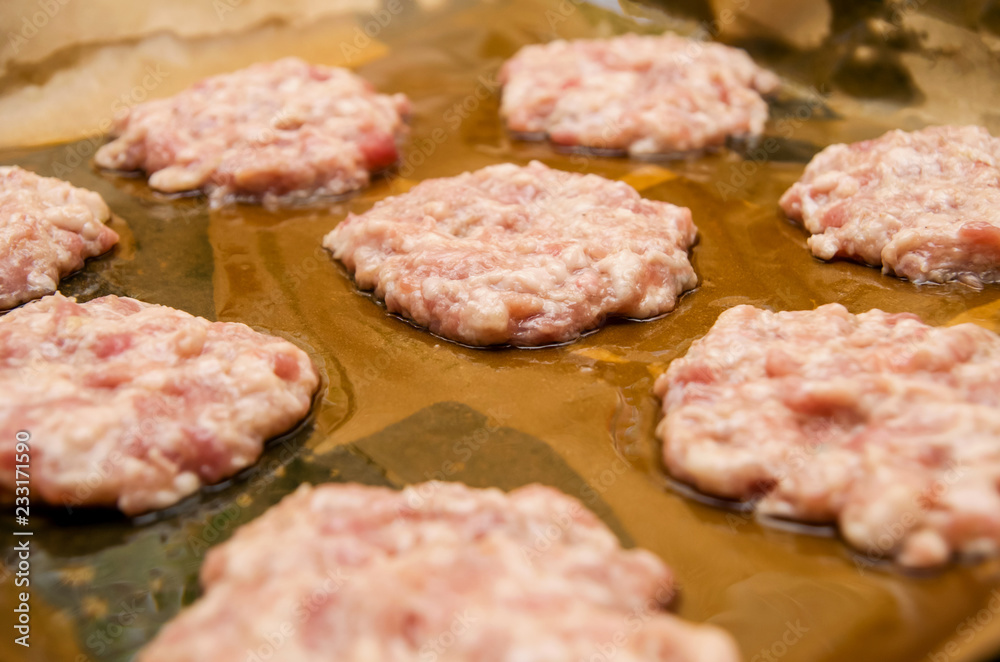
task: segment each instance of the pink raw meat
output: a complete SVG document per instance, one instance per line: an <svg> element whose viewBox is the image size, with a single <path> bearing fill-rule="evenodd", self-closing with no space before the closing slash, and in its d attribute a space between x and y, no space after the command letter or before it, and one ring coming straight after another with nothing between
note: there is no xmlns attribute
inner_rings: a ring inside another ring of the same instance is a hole
<svg viewBox="0 0 1000 662"><path fill-rule="evenodd" d="M812 235L807 242L813 254L824 260L840 257L882 267L883 272L903 277L917 283L959 281L978 287L985 283L1000 282L1000 141L981 127L939 126L914 132L892 131L875 140L830 146L814 157L801 179L782 196L780 204L789 217L802 223Z"/></svg>
<svg viewBox="0 0 1000 662"><path fill-rule="evenodd" d="M61 278L81 268L86 258L106 253L118 240L118 234L104 224L110 219L110 211L99 194L74 186L55 178L42 177L19 167L0 167L0 309L11 308L19 304L54 292Z"/></svg>
<svg viewBox="0 0 1000 662"><path fill-rule="evenodd" d="M288 341L259 333L240 323L215 323L171 308L109 295L81 305L56 293L0 317L0 462L0 492L15 493L15 434L23 430L31 433L30 469L32 498L56 505L116 506L129 515L169 506L207 484L217 482L256 462L267 439L289 430L307 414L320 379L307 354Z"/></svg>
<svg viewBox="0 0 1000 662"><path fill-rule="evenodd" d="M646 200L625 183L551 169L536 161L525 167L503 164L449 178L424 181L405 194L380 201L369 212L350 216L325 237L324 244L354 275L359 287L374 290L392 312L399 312L444 337L472 345L500 344L537 345L569 341L600 325L606 317L649 318L672 310L679 296L698 282L687 253L697 234L689 210L663 202Z"/></svg>
<svg viewBox="0 0 1000 662"><path fill-rule="evenodd" d="M768 117L768 107L761 95L773 92L780 85L777 76L757 66L744 51L715 43L693 40L674 35L644 36L630 34L614 38L570 41L558 40L546 44L525 46L502 67L500 78L503 88L501 114L511 131L530 134L543 133L558 144L622 151L634 155L681 153L724 145L728 137L747 138L761 135Z"/></svg>
<svg viewBox="0 0 1000 662"><path fill-rule="evenodd" d="M405 117L409 112L409 102L404 95L378 95L369 83L346 69L309 64L294 57L256 65L233 73L211 77L170 98L150 101L132 108L113 131L116 138L98 151L94 160L103 168L146 171L151 188L166 192L207 191L214 207L242 199L274 205L351 192L368 185L371 172L393 165L398 159L397 143L406 135Z"/></svg>
<svg viewBox="0 0 1000 662"><path fill-rule="evenodd" d="M614 535L582 504L550 488L534 485L505 494L495 489L473 489L456 483L426 483L400 491L352 485L304 486L258 519L239 529L231 540L210 551L201 572L204 596L160 631L138 658L139 662L162 662L201 659L217 662L243 662L256 656L274 662L403 662L432 659L442 662L541 662L587 660L599 650L611 650L619 662L734 662L740 658L731 637L716 626L691 624L662 611L675 592L671 573L658 558L643 550L623 550Z"/></svg>
<svg viewBox="0 0 1000 662"><path fill-rule="evenodd" d="M930 327L911 314L890 314L876 309L855 316L836 303L809 311L775 313L741 305L722 313L714 327L656 381L655 393L662 398L665 417L658 427L666 465L673 475L712 495L750 501L764 514L814 523L836 523L849 543L871 555L891 557L907 567L945 564L953 554L997 556L1000 542L1000 336L978 326Z"/></svg>

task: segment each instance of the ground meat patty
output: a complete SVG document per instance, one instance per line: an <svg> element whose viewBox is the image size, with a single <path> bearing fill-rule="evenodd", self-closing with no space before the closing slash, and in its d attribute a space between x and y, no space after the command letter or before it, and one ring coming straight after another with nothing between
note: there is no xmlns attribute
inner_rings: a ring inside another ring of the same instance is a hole
<svg viewBox="0 0 1000 662"><path fill-rule="evenodd" d="M406 194L380 201L367 213L350 216L324 238L324 245L353 272L358 285L384 299L389 310L400 313L446 338L477 346L496 344L537 345L568 341L600 325L606 316L648 318L672 310L679 295L697 284L687 253L697 234L688 209L644 199L628 185L593 176L562 172L534 162L525 167L503 164L449 178L424 181Z"/></svg>
<svg viewBox="0 0 1000 662"><path fill-rule="evenodd" d="M675 476L712 495L754 501L759 513L816 523L837 523L849 543L872 555L893 557L906 566L930 566L945 563L952 554L997 555L1000 533L1000 336L970 323L947 328L930 327L911 314L888 314L877 309L855 316L836 303L810 311L775 313L743 305L724 312L706 337L699 340L656 381L655 393L663 399L665 417L658 427L667 467Z"/></svg>
<svg viewBox="0 0 1000 662"><path fill-rule="evenodd" d="M877 139L848 145L840 144L828 147L811 160L802 178L783 195L780 204L790 218L802 222L811 235L807 243L815 256L827 260L839 257L882 266L883 271L921 283L959 280L975 286L1000 281L1000 141L982 128L941 126L914 132L892 131Z"/></svg>
<svg viewBox="0 0 1000 662"><path fill-rule="evenodd" d="M758 67L744 51L709 42L697 41L673 35L641 36L631 34L611 39L559 41L525 47L503 66L499 77L503 87L501 114L511 132L547 135L552 141L565 145L625 151L632 155L678 153L724 145L728 137L749 137L761 134L768 117L768 105L760 95L774 91L780 83L775 75Z"/></svg>
<svg viewBox="0 0 1000 662"><path fill-rule="evenodd" d="M580 503L550 488L534 485L505 494L496 489L472 489L456 483L426 483L400 491L355 485L304 486L257 520L239 529L231 540L210 551L201 572L204 597L166 626L137 659L142 662L203 659L218 662L244 662L248 659L305 662L315 661L400 662L432 659L441 662L542 662L588 660L601 653L620 662L728 662L740 659L730 636L715 626L690 624L661 610L674 594L672 574L657 557L643 550L623 550L612 533Z"/></svg>
<svg viewBox="0 0 1000 662"><path fill-rule="evenodd" d="M81 305L57 293L0 317L0 427L0 491L14 493L15 434L23 429L31 433L31 498L51 504L116 506L129 515L169 506L205 484L217 482L252 464L260 456L265 440L291 428L307 414L319 377L308 356L293 344L234 323L214 323L171 308L108 295Z"/></svg>
<svg viewBox="0 0 1000 662"><path fill-rule="evenodd" d="M41 177L27 170L15 167L0 167L0 309L6 309L55 291L61 278L81 268L85 259L107 252L118 240L118 234L104 224L110 217L110 211L99 194L74 186L55 178Z"/></svg>
<svg viewBox="0 0 1000 662"><path fill-rule="evenodd" d="M151 188L169 193L201 189L209 192L214 206L238 199L274 204L325 195L339 195L367 186L371 172L394 164L398 159L397 142L405 133L404 117L410 110L406 96L376 94L369 83L345 69L312 65L293 57L254 66L233 73L208 78L174 97L151 101L134 107L115 129L116 138L96 153L96 163L103 168L147 171Z"/></svg>

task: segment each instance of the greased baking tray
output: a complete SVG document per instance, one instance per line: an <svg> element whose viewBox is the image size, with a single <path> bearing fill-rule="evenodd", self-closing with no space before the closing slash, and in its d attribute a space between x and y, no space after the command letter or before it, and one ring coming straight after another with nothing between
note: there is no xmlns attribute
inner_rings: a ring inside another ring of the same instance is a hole
<svg viewBox="0 0 1000 662"><path fill-rule="evenodd" d="M716 623L734 634L747 660L981 660L1000 650L1000 562L955 567L930 575L907 575L847 549L830 530L798 531L704 505L665 478L654 433L659 406L651 391L653 380L729 307L745 303L777 309L804 309L839 301L856 313L873 307L918 313L933 325L966 319L1000 329L1000 287L916 286L851 263L820 264L808 254L804 232L784 219L775 203L814 152L828 143L873 137L894 126L946 120L949 94L974 94L967 81L918 94L905 58L897 61L906 81L889 77L878 97L869 90L872 71L828 49L807 54L760 39L742 40L760 62L784 74L791 85L773 105L767 141L689 160L644 162L556 152L547 144L510 141L497 118L499 64L522 45L556 38L673 30L710 37L718 28L688 2L679 15L651 5L596 6L567 0L502 0L429 7L398 5L376 29L369 14L319 21L297 42L294 28L265 27L254 39L272 48L221 55L205 43L219 72L287 53L330 64L352 64L382 91L403 91L414 101L413 131L400 169L355 197L324 206L273 211L247 205L210 211L202 198L168 198L152 193L142 180L100 174L87 164L94 140L2 153L0 159L101 192L114 212L122 244L61 284L60 290L83 300L114 292L288 337L310 352L323 371L324 384L308 421L271 445L258 465L165 511L127 521L114 513L32 509L31 648L15 646L9 628L0 641L0 659L72 662L129 660L160 626L198 596L197 572L206 552L303 482L353 481L398 486L434 478L507 488L536 481L556 486L593 508L628 545L640 545L660 555L675 570L683 589L678 611L685 618ZM701 283L670 315L648 322L615 322L571 345L533 350L466 348L435 337L395 317L359 291L319 242L349 212L362 212L382 197L407 190L414 182L507 161L525 163L532 158L560 168L627 180L646 196L690 207L701 235L692 255ZM6 556L0 611L10 615L14 602L13 512L0 517ZM870 16L838 17L832 22L841 51ZM162 63L176 88L186 74ZM925 54L932 66L951 66Z"/></svg>

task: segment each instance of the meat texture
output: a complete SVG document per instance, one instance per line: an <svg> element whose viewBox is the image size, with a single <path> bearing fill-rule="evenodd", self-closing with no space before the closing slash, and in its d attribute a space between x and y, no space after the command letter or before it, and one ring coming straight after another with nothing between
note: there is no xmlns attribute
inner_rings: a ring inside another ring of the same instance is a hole
<svg viewBox="0 0 1000 662"><path fill-rule="evenodd" d="M1000 282L1000 141L981 127L938 126L910 133L895 130L875 140L830 146L814 157L801 179L784 194L779 203L789 217L802 223L812 235L807 242L813 255L825 260L844 258L882 267L883 272L906 278L916 283L959 281L975 286Z"/></svg>
<svg viewBox="0 0 1000 662"><path fill-rule="evenodd" d="M114 129L115 139L98 150L95 159L100 167L119 170L145 170L152 188L169 193L199 190L209 192L211 204L218 206L238 199L276 205L322 196L341 195L367 186L371 172L393 165L398 159L397 143L407 133L404 118L410 111L406 96L377 94L369 83L345 69L309 64L293 57L277 61L255 65L233 73L211 77L170 98L150 101L132 108Z"/></svg>
<svg viewBox="0 0 1000 662"><path fill-rule="evenodd" d="M526 46L501 67L500 80L503 86L501 113L510 131L525 134L545 134L557 144L627 152L632 155L684 153L723 145L728 138L751 138L762 133L770 111L762 95L775 91L780 82L775 75L757 66L743 50L672 35L642 36L630 34L614 38L571 41L557 40L547 44Z"/></svg>
<svg viewBox="0 0 1000 662"><path fill-rule="evenodd" d="M226 478L257 461L266 439L290 429L307 414L319 377L308 356L293 344L235 323L214 323L171 308L108 295L81 305L57 293L0 317L0 391L6 395L0 404L0 491L14 493L15 435L20 430L31 434L30 467L32 500L67 506L115 506L128 515L169 506L205 485Z"/></svg>
<svg viewBox="0 0 1000 662"><path fill-rule="evenodd" d="M383 200L363 215L351 215L324 238L324 246L353 273L360 288L374 289L390 311L401 313L438 335L477 347L494 344L539 345L569 341L600 325L606 316L649 318L672 310L680 294L696 285L697 278L686 253L697 235L688 209L644 199L630 186L596 176L562 172L534 162L525 167L503 164L449 178L424 181L405 194Z"/></svg>
<svg viewBox="0 0 1000 662"><path fill-rule="evenodd" d="M118 234L104 224L110 219L110 211L100 195L55 178L42 177L16 166L0 167L0 309L8 309L22 303L54 292L61 278L81 268L86 258L106 253L118 240Z"/></svg>
<svg viewBox="0 0 1000 662"><path fill-rule="evenodd" d="M244 662L248 659L303 662L319 661L402 662L432 659L438 662L542 662L584 660L604 650L621 662L728 662L740 659L730 636L714 626L691 624L661 610L675 593L671 573L658 558L643 550L623 550L614 535L578 502L550 488L534 485L505 494L496 489L479 490L452 483L425 483L401 491L355 485L304 486L209 553L201 573L204 596L165 627L139 656L139 662L210 659L216 662Z"/></svg>
<svg viewBox="0 0 1000 662"><path fill-rule="evenodd" d="M876 309L855 316L837 303L807 311L776 313L741 305L723 313L706 337L695 342L686 356L674 361L654 385L666 415L658 427L666 465L673 475L715 496L749 501L761 514L813 523L836 523L847 541L873 558L891 557L904 566L925 567L946 563L955 553L968 556L997 555L1000 534L1000 337L979 326L930 327L911 314L890 314Z"/></svg>

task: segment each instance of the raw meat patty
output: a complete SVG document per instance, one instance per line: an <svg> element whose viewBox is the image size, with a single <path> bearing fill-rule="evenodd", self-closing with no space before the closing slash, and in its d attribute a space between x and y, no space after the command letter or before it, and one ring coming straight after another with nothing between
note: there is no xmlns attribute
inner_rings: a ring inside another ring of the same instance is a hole
<svg viewBox="0 0 1000 662"><path fill-rule="evenodd" d="M99 194L74 186L55 178L41 177L27 170L15 167L0 167L0 309L6 309L55 291L61 278L81 268L85 259L107 252L118 240L118 234L104 224L110 217L110 211Z"/></svg>
<svg viewBox="0 0 1000 662"><path fill-rule="evenodd" d="M214 323L171 308L108 295L81 305L57 293L0 317L0 423L0 491L14 493L15 434L22 429L31 432L30 472L32 497L50 504L114 506L131 515L168 506L207 484L226 478L257 461L266 439L288 430L307 414L319 377L308 356L293 344L234 323Z"/></svg>
<svg viewBox="0 0 1000 662"><path fill-rule="evenodd" d="M960 280L974 286L1000 281L1000 141L981 127L940 126L914 132L892 131L877 139L848 145L832 145L816 155L807 167L804 176L785 193L779 202L789 217L802 223L812 235L807 242L813 254L822 259L845 258L881 267L883 271L918 283Z"/></svg>
<svg viewBox="0 0 1000 662"><path fill-rule="evenodd" d="M712 495L752 501L760 513L814 523L837 523L849 543L873 556L892 557L905 566L931 566L947 562L952 554L997 555L1000 533L1000 336L970 323L947 328L929 327L912 314L890 314L876 309L854 316L837 303L809 311L775 313L743 305L724 312L706 337L695 342L686 356L673 362L654 388L663 401L665 416L657 431L663 440L666 465L675 476Z"/></svg>
<svg viewBox="0 0 1000 662"><path fill-rule="evenodd" d="M524 47L502 67L499 80L504 85L500 111L510 131L529 134L545 133L554 143L627 152L632 155L680 153L723 145L728 137L745 138L761 135L768 117L768 107L761 95L774 91L779 85L778 77L756 65L744 51L709 42L697 41L673 35L641 36L630 34L618 38L553 42Z"/></svg>
<svg viewBox="0 0 1000 662"><path fill-rule="evenodd" d="M354 273L358 285L384 299L390 312L399 312L443 337L476 346L496 344L537 345L568 341L600 325L606 316L649 318L672 310L679 295L697 284L687 253L697 234L688 209L644 199L630 186L591 175L562 172L534 162L525 167L503 164L449 178L424 181L406 194L382 200L365 214L351 215L324 238L324 245Z"/></svg>
<svg viewBox="0 0 1000 662"><path fill-rule="evenodd" d="M713 626L691 624L661 610L674 594L672 574L657 557L644 550L623 550L612 533L582 504L550 488L534 485L505 494L495 489L473 489L455 483L426 483L400 491L355 485L304 486L257 520L240 528L231 540L211 550L200 573L205 595L166 626L138 658L139 662L169 662L199 659L221 662L242 662L255 656L272 661L316 661L399 662L433 659L439 662L542 662L587 660L599 650L614 650L619 662L728 662L740 659L730 635Z"/></svg>
<svg viewBox="0 0 1000 662"><path fill-rule="evenodd" d="M147 171L151 188L166 192L201 190L209 192L212 205L221 205L236 199L274 204L327 195L339 195L367 186L371 172L394 164L398 159L397 142L405 133L404 117L410 110L406 96L376 94L369 83L347 70L309 64L293 57L254 66L232 73L208 78L175 96L134 106L113 131L116 138L96 153L96 163L104 168Z"/></svg>

